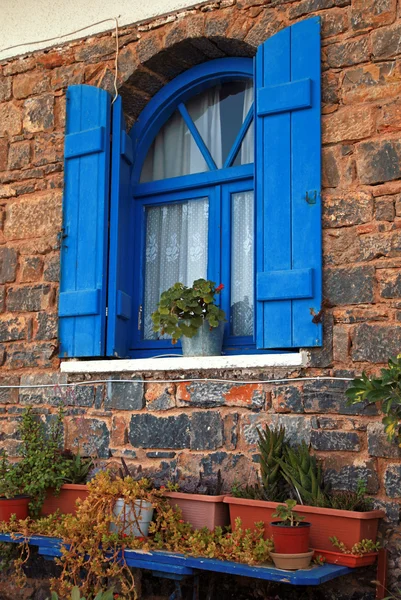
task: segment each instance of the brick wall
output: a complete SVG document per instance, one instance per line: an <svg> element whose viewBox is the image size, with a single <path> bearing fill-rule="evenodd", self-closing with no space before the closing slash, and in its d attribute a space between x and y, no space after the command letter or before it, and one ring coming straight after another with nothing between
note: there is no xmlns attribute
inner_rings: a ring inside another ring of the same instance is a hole
<svg viewBox="0 0 401 600"><path fill-rule="evenodd" d="M259 384L258 379L292 375L352 376L363 369L374 371L401 348L401 146L401 5L394 0L222 0L120 31L119 85L130 125L154 93L169 80L194 64L226 55L253 56L258 45L281 28L313 14L321 15L323 26L323 174L324 320L325 348L311 351L309 367L301 371L250 369L214 373L218 378L255 379L255 384L149 383L145 381L210 376L210 373L141 373L144 384L90 384L66 393L55 387L68 379L59 373L57 338L57 297L61 216L65 90L68 84L87 83L113 90L114 39L108 33L0 64L0 384L54 384L54 388L0 390L0 444L18 453L18 415L25 404L35 404L42 413L49 416L61 398L68 407L66 442L71 446L79 433L84 433L88 450L95 443L100 453L137 459L153 470L175 466L195 473L201 464L210 470L222 466L230 475L250 472L255 467L256 425L273 422L285 424L292 440L305 439L323 459L334 488L351 487L360 476L368 478L370 491L387 511L389 529L397 528L399 514L401 450L387 443L375 408L345 407L345 382L297 382L292 385ZM394 577L401 576L396 551L391 562Z"/></svg>

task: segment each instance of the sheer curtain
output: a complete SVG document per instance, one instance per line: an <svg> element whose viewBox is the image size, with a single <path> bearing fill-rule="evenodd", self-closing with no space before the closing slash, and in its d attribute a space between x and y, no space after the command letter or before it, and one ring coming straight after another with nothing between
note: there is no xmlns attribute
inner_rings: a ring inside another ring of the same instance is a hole
<svg viewBox="0 0 401 600"><path fill-rule="evenodd" d="M237 193L231 195L232 233L231 284L231 334L235 336L253 336L254 293L254 191L245 192ZM253 163L254 155L254 133L252 122L240 148L241 164ZM245 90L243 116L244 120L253 102L253 85L249 82Z"/></svg>

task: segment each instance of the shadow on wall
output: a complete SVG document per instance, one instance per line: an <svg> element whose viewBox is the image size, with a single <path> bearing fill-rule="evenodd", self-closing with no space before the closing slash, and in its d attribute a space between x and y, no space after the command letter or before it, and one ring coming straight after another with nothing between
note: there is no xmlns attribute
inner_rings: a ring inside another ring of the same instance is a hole
<svg viewBox="0 0 401 600"><path fill-rule="evenodd" d="M130 129L140 113L151 98L167 83L186 70L194 66L213 59L228 57L253 57L256 52L256 48L240 40L220 37L213 38L197 37L178 42L165 49L159 49L156 36L150 36L139 41L134 49L128 47L122 50L119 56L119 92L122 98L128 129ZM102 87L113 93L113 79L105 78Z"/></svg>

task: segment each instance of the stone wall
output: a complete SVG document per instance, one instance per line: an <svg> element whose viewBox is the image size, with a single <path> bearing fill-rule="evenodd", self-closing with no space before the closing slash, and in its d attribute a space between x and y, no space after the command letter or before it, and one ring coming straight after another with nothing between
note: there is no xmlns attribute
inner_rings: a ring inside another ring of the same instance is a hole
<svg viewBox="0 0 401 600"><path fill-rule="evenodd" d="M401 344L401 145L399 140L401 127L401 6L394 0L221 0L120 31L118 85L130 125L151 97L174 76L197 63L223 56L253 56L258 45L281 28L314 14L322 17L323 168L324 348L311 351L308 367L298 371L259 369L216 372L213 377L254 381L249 384L187 383L192 377L210 377L210 372L124 374L124 378L140 378L140 383L91 383L92 376L82 376L87 385L68 389L56 387L68 378L59 372L57 333L57 303L63 172L63 137L66 85L84 82L113 90L115 39L108 33L1 63L0 67L0 385L52 384L48 389L0 389L0 445L18 454L18 419L23 406L33 403L47 419L61 400L67 405L66 444L70 446L84 433L88 452L95 442L100 455L113 454L142 462L146 468L167 470L176 466L185 471L224 469L230 477L247 474L255 468L256 426L271 423L285 424L292 441L303 439L324 459L329 478L337 490L354 486L359 477L366 478L377 505L384 507L397 548L401 465L401 450L387 443L375 408L345 407L344 381L308 381L282 385L263 384L258 380L289 376L326 376L349 377L363 370L377 371L390 354L398 354ZM390 560L394 578L401 576L401 566L395 549ZM114 377L107 372L95 380Z"/></svg>

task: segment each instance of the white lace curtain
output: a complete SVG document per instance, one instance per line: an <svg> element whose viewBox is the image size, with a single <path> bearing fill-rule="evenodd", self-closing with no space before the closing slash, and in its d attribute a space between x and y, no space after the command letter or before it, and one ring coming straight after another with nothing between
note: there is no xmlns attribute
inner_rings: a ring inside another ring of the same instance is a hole
<svg viewBox="0 0 401 600"><path fill-rule="evenodd" d="M144 339L156 339L159 335L153 332L150 315L155 309L161 293L178 281L190 286L196 278L207 278L208 232L208 199L204 197L147 208L146 214L146 247L144 313ZM175 113L157 135L144 164L141 181L150 181L207 171L208 167L180 114ZM250 303L253 318L253 204L252 192L245 197L243 193L233 195L234 224L233 245L235 271L232 275L231 298L234 305L240 306L243 301ZM192 99L187 106L194 122L217 166L221 169L223 160L220 120L220 87L215 87ZM242 312L236 309L231 331L237 335L246 335L252 328L248 316L246 324ZM253 161L253 133L248 133L241 148L241 163ZM245 89L243 113L245 117L252 103L252 84Z"/></svg>

